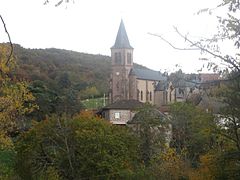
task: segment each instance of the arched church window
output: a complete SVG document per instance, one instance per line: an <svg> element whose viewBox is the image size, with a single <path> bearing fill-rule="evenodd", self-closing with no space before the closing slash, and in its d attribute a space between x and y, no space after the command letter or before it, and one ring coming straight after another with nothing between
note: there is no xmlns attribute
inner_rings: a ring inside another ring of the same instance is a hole
<svg viewBox="0 0 240 180"><path fill-rule="evenodd" d="M141 100L143 100L143 91L140 92Z"/></svg>
<svg viewBox="0 0 240 180"><path fill-rule="evenodd" d="M139 96L140 92L138 88L137 90L137 100L139 100Z"/></svg>
<svg viewBox="0 0 240 180"><path fill-rule="evenodd" d="M120 65L122 64L122 61L121 58L122 60L121 56L121 52L116 52L115 55L115 64Z"/></svg>
<svg viewBox="0 0 240 180"><path fill-rule="evenodd" d="M152 91L151 93L150 91L149 96L150 101L152 101Z"/></svg>
<svg viewBox="0 0 240 180"><path fill-rule="evenodd" d="M169 96L169 100L171 103L172 99L172 91L170 91Z"/></svg>

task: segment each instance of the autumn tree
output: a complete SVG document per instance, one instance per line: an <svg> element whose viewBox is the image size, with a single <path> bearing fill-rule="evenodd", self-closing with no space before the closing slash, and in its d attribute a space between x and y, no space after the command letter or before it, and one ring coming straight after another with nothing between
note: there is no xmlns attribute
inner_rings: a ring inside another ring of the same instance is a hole
<svg viewBox="0 0 240 180"><path fill-rule="evenodd" d="M205 153L214 146L214 141L215 137L212 130L215 126L214 119L213 115L204 111L204 110L197 107L189 103L176 103L171 106L170 110L170 114L172 127L172 137L171 146L175 148L177 153L181 153L182 151L186 151L186 161L188 161L194 166L198 165L200 155Z"/></svg>
<svg viewBox="0 0 240 180"><path fill-rule="evenodd" d="M25 115L28 114L33 111L36 106L35 104L34 106L34 99L33 95L29 92L27 83L23 81L17 81L12 72L13 70L14 72L14 60L12 57L8 63L8 65L6 62L8 57L9 48L6 46L1 46L1 51L0 58L1 56L0 67L1 71L0 82L1 82L0 95L1 100L0 105L1 110L0 115L0 120L1 122L0 129L6 132L11 132L15 129L21 128L25 128L26 126L25 122L26 118Z"/></svg>
<svg viewBox="0 0 240 180"><path fill-rule="evenodd" d="M240 171L238 164L239 164L240 154L240 125L239 127L240 121L240 106L239 102L240 98L239 93L240 86L239 82L240 82L239 76L237 79L235 75L230 76L235 78L230 81L222 82L221 84L221 88L218 88L214 95L218 97L219 101L225 105L221 108L221 112L215 116L215 120L217 124L216 128L214 131L214 133L221 138L220 150L219 148L212 152L207 153L206 156L201 157L204 161L207 156L212 157L206 161L203 162L200 170L205 170L208 164L215 167L209 172L217 179L239 179L240 175L239 173Z"/></svg>
<svg viewBox="0 0 240 180"><path fill-rule="evenodd" d="M83 91L82 89L79 93L79 96L81 99L94 98L99 96L100 94L96 87L94 86L90 86L92 87L86 87Z"/></svg>
<svg viewBox="0 0 240 180"><path fill-rule="evenodd" d="M22 134L18 141L16 146L17 156L17 162L16 166L18 174L24 179L30 179L36 177L41 177L45 179L52 173L48 174L45 172L51 172L61 179L80 179L84 178L89 179L102 179L126 177L131 176L137 167L138 159L137 138L132 135L126 128L115 126L101 119L96 118L92 116L82 114L74 119L54 117L52 117L35 125L31 130Z"/></svg>
<svg viewBox="0 0 240 180"><path fill-rule="evenodd" d="M221 140L222 152L217 149L212 153L210 158L205 161L211 168L210 163L214 164L214 167L219 167L215 174L223 174L219 176L215 176L216 179L237 178L239 173L237 173L239 160L239 111L240 107L238 102L240 89L239 85L240 69L239 55L240 41L240 21L238 15L240 8L240 2L235 0L223 0L221 4L212 9L208 8L201 10L197 13L208 13L212 15L216 14L218 9L222 9L225 14L221 14L217 17L219 22L218 29L216 33L211 38L192 39L189 35L182 32L176 27L174 28L176 32L186 43L186 47L176 47L174 43L170 42L162 36L156 35L166 42L174 48L180 50L198 50L207 57L202 59L207 60L207 67L215 72L218 72L223 79L217 80L221 85L221 89L218 95L218 100L223 102L224 106L217 116L215 118L216 124L213 133ZM206 154L202 154L202 146L191 152L199 154L198 157L208 157L208 152L204 150ZM231 49L233 51L226 53L224 50L224 44L229 42L232 44ZM192 113L190 112L183 117L187 117ZM192 137L188 140L195 140ZM182 129L184 133L187 129ZM199 142L202 143L201 138ZM180 143L181 148L182 143Z"/></svg>
<svg viewBox="0 0 240 180"><path fill-rule="evenodd" d="M195 169L193 169L189 175L190 179L202 180L209 179L239 179L240 175L240 169L238 165L240 157L238 153L234 152L228 152L230 151L224 152L220 152L215 150L211 150L207 154L201 155L200 160L200 164L199 168Z"/></svg>
<svg viewBox="0 0 240 180"><path fill-rule="evenodd" d="M189 164L184 161L183 157L184 157L186 152L182 151L181 153L178 153L175 148L166 147L165 150L160 153L156 155L152 158L151 163L150 173L153 178L154 176L154 179L170 179L174 180L181 179L188 179L188 174L190 169Z"/></svg>
<svg viewBox="0 0 240 180"><path fill-rule="evenodd" d="M37 107L34 103L34 99L33 95L29 92L27 83L23 81L18 81L14 76L15 61L13 57L9 56L11 49L7 46L0 46L0 178L12 178L13 168L12 170L13 160L9 156L14 157L12 137L19 133L21 131L25 129L29 126L27 115L33 111ZM6 161L6 157L10 158Z"/></svg>
<svg viewBox="0 0 240 180"><path fill-rule="evenodd" d="M162 151L167 144L168 138L169 124L168 123L167 117L154 107L150 104L146 104L144 107L140 108L131 121L128 122L128 126L131 128L134 133L140 137L140 149L141 157L143 161L145 166L148 167L150 166L150 162L153 157L154 156Z"/></svg>
<svg viewBox="0 0 240 180"><path fill-rule="evenodd" d="M214 95L217 96L224 105L221 110L221 112L216 118L216 120L219 125L219 129L218 133L226 138L235 144L235 149L239 151L240 153L240 101L240 96L239 92L240 88L240 78L237 78L233 80L226 83L222 83L221 88L220 88L216 91Z"/></svg>
<svg viewBox="0 0 240 180"><path fill-rule="evenodd" d="M218 91L217 96L224 104L224 106L219 114L216 118L219 128L217 132L223 139L225 144L224 151L220 153L217 157L216 163L218 168L218 178L226 179L231 178L238 179L240 175L239 174L239 166L238 166L240 154L240 128L239 124L240 119L239 108L240 110L239 98L240 84L239 86L240 78L240 57L239 53L240 43L240 21L238 15L240 8L240 2L235 0L223 0L223 3L218 7L223 7L228 8L228 12L226 16L222 16L218 17L219 21L219 31L213 39L217 40L212 42L213 45L218 43L222 41L231 41L235 48L232 49L234 53L230 54L222 55L221 51L219 51L219 57L227 66L226 70L223 76L226 80L221 82L222 86ZM214 65L218 68L218 63Z"/></svg>

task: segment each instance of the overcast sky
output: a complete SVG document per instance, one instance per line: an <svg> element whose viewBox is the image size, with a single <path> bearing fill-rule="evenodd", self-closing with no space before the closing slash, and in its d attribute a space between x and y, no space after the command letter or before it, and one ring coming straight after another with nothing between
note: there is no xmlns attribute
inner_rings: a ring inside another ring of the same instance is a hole
<svg viewBox="0 0 240 180"><path fill-rule="evenodd" d="M110 48L114 43L121 18L123 19L130 42L134 49L134 62L155 70L168 71L176 70L175 64L179 64L182 69L186 72L196 72L200 67L202 62L198 61L201 52L195 51L178 51L173 49L159 38L150 35L147 33L155 33L163 36L177 46L184 46L184 40L180 39L174 31L173 26L176 26L184 34L188 33L192 38L205 37L209 37L215 32L217 23L215 18L207 14L197 15L196 13L201 9L209 7L212 8L221 2L221 0L170 0L172 1L163 0L76 0L72 3L58 7L54 7L55 0L50 1L49 5L43 5L44 0L0 0L0 13L3 17L5 21L13 42L21 45L26 48L51 48L51 47L76 51L94 54L110 55ZM4 42L8 41L7 37L1 24L0 29L0 42Z"/></svg>

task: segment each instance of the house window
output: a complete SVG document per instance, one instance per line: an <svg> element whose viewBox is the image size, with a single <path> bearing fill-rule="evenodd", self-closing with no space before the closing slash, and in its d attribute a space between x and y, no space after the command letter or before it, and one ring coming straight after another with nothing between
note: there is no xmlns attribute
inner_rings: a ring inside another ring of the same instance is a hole
<svg viewBox="0 0 240 180"><path fill-rule="evenodd" d="M127 53L127 64L131 64L132 62L132 54L131 53Z"/></svg>
<svg viewBox="0 0 240 180"><path fill-rule="evenodd" d="M120 65L122 64L121 55L121 53L120 52L116 52L115 55L115 64Z"/></svg>
<svg viewBox="0 0 240 180"><path fill-rule="evenodd" d="M141 100L143 100L143 91L140 92Z"/></svg>
<svg viewBox="0 0 240 180"><path fill-rule="evenodd" d="M120 112L115 112L114 116L116 120L117 119L120 119Z"/></svg>

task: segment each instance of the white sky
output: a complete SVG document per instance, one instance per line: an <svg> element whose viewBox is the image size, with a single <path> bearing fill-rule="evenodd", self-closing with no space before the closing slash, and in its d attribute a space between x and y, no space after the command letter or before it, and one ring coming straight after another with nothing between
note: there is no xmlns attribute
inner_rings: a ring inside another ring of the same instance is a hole
<svg viewBox="0 0 240 180"><path fill-rule="evenodd" d="M21 45L26 48L51 48L51 47L95 54L110 55L110 48L114 43L121 18L123 19L130 42L134 49L134 62L155 70L166 70L171 71L176 70L175 64L179 64L182 69L186 72L196 72L200 67L201 62L197 59L201 56L199 51L178 51L173 49L159 38L149 35L148 32L162 35L177 46L183 46L185 42L177 36L172 27L175 26L184 34L189 33L193 38L200 37L207 37L216 32L216 19L206 14L196 15L196 12L203 8L214 7L222 1L220 0L170 0L172 1L162 0L75 0L75 3L61 6L56 8L53 2L47 5L43 5L44 0L0 0L0 13L3 17L5 21L13 42ZM0 42L7 42L8 40L1 24L0 27ZM56 2L54 0L49 1Z"/></svg>

